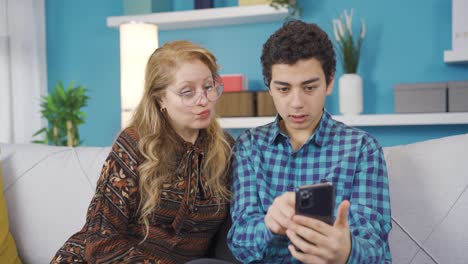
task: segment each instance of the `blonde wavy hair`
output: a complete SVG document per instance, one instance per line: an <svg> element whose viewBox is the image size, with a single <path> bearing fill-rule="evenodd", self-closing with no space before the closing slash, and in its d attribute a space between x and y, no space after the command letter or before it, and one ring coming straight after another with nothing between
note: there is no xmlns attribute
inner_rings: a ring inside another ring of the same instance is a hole
<svg viewBox="0 0 468 264"><path fill-rule="evenodd" d="M176 165L175 154L173 146L177 142L170 125L161 109L160 101L165 92L166 87L175 81L174 76L179 65L183 63L198 60L205 64L211 72L214 78L218 78L218 71L219 67L213 54L204 48L187 41L176 41L167 43L155 50L148 61L146 69L144 94L129 125L136 129L139 135L139 149L145 160L138 167L139 177L140 203L139 207L140 213L139 219L146 227L146 239L149 229L149 218L158 203L158 197L163 183L169 182L173 176ZM225 137L224 133L216 119L214 117L206 130L208 143L206 157L203 168L204 174L207 178L207 184L217 197L229 200L230 196L227 176L231 153L231 148ZM218 200L219 207L222 200Z"/></svg>

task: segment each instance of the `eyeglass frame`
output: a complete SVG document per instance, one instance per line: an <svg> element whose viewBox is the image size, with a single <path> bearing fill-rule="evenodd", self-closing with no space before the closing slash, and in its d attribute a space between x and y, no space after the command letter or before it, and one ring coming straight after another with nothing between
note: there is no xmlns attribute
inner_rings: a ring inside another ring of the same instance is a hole
<svg viewBox="0 0 468 264"><path fill-rule="evenodd" d="M204 91L199 91L195 92L194 99L193 98L194 102L195 103L191 104L184 103L184 95L178 92L176 92L168 88L165 89L167 90L178 96L181 100L182 104L189 107L194 106L195 106L203 94L209 102L214 102L218 100L221 96L223 91L224 85L220 76L215 76L213 79L213 87L217 87L219 94L216 99L212 100L211 101L208 97L208 91L204 89L202 90Z"/></svg>

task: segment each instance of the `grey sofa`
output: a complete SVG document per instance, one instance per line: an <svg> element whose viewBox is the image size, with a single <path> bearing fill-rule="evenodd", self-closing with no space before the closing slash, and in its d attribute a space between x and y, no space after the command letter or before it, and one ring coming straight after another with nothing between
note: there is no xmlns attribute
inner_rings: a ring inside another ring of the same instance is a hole
<svg viewBox="0 0 468 264"><path fill-rule="evenodd" d="M393 221L393 229L390 235L390 245L394 263L435 263L464 264L468 263L468 160L468 134L405 145L383 148L388 167ZM102 164L108 153L110 147L88 147L70 148L28 144L24 145L0 144L4 181L3 189L8 207L11 231L16 241L20 256L25 263L48 263L55 252L72 233L80 229L85 221L86 210L94 191L95 186ZM225 245L225 235L221 232L220 239L215 246L215 255L220 258L229 259L230 255ZM225 225L224 233L229 226Z"/></svg>

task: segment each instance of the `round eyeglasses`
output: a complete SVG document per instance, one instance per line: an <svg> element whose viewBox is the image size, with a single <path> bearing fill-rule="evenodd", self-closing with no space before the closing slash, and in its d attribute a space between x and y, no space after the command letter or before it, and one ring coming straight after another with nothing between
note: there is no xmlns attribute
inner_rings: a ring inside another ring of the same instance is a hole
<svg viewBox="0 0 468 264"><path fill-rule="evenodd" d="M197 104L203 94L207 99L207 100L212 102L217 100L221 96L223 88L223 83L219 80L217 80L207 85L206 83L203 87L203 91L198 91L198 92L194 89L186 89L179 92L175 92L169 89L167 89L180 97L183 104L187 106L193 106Z"/></svg>

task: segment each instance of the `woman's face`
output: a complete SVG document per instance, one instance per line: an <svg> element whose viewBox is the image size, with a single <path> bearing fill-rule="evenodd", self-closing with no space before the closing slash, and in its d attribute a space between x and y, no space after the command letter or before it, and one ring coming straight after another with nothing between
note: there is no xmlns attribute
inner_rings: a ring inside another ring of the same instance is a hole
<svg viewBox="0 0 468 264"><path fill-rule="evenodd" d="M166 109L166 114L171 125L179 135L187 141L194 142L198 135L198 131L208 127L212 119L215 115L215 100L209 100L208 97L215 98L212 96L207 96L208 93L213 93L214 85L213 75L207 66L199 60L192 60L181 63L175 73L174 82L169 85L161 99L161 106Z"/></svg>

